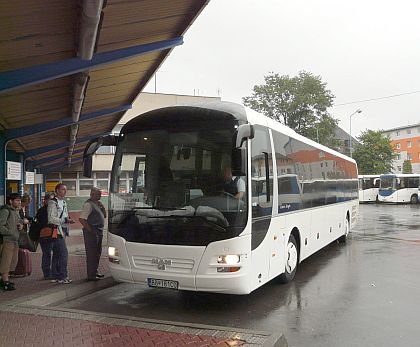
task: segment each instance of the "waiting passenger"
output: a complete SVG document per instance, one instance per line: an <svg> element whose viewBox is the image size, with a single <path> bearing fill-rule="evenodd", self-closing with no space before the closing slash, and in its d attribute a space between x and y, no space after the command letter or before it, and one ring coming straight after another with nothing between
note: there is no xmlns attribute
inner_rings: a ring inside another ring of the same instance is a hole
<svg viewBox="0 0 420 347"><path fill-rule="evenodd" d="M18 256L19 248L18 244L19 234L23 229L23 225L20 219L19 212L21 205L21 199L20 195L16 193L12 193L7 199L7 204L1 207L0 212L0 234L2 241L0 253L0 271L1 275L0 286L1 290L9 291L15 289L14 283L9 281L9 272L15 270L18 260Z"/></svg>

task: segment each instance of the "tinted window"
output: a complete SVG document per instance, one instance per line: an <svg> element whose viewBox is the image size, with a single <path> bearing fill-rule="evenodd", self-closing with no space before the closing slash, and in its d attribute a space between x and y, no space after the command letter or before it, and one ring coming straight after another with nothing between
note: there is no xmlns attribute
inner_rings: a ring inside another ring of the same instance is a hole
<svg viewBox="0 0 420 347"><path fill-rule="evenodd" d="M285 202L292 201L295 203L295 208L310 208L357 198L358 183L356 166L353 163L283 134L273 131L273 135L278 174L279 198L279 204L278 209L279 213L288 211L285 207ZM292 191L291 187L293 183L296 188Z"/></svg>
<svg viewBox="0 0 420 347"><path fill-rule="evenodd" d="M272 181L272 174L273 170L272 161L271 148L267 129L259 126L255 126L255 135L251 143L251 170L252 192L252 203L253 217L267 216L272 214L272 196L273 192Z"/></svg>
<svg viewBox="0 0 420 347"><path fill-rule="evenodd" d="M408 187L411 188L418 188L419 184L419 178L418 178L412 177L414 178L409 178Z"/></svg>

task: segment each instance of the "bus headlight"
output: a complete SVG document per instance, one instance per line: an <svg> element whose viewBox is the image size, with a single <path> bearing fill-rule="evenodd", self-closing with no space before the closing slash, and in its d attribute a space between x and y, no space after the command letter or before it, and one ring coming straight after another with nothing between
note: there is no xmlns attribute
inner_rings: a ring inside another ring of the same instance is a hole
<svg viewBox="0 0 420 347"><path fill-rule="evenodd" d="M118 257L119 255L118 250L114 247L108 247L108 255L111 257Z"/></svg>
<svg viewBox="0 0 420 347"><path fill-rule="evenodd" d="M118 264L119 262L120 264L119 254L118 250L114 247L108 247L108 258L110 262Z"/></svg>
<svg viewBox="0 0 420 347"><path fill-rule="evenodd" d="M240 270L240 266L233 266L240 263L240 255L220 255L217 260L218 264L222 264L227 266L219 267L217 267L217 272L236 272Z"/></svg>
<svg viewBox="0 0 420 347"><path fill-rule="evenodd" d="M231 265L238 264L240 261L240 255L222 255L218 256L218 263L221 264Z"/></svg>

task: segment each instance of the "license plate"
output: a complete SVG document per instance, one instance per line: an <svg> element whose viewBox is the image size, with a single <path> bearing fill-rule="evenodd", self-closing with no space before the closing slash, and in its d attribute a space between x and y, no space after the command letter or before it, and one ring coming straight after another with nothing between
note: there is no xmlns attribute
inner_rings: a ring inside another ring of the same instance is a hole
<svg viewBox="0 0 420 347"><path fill-rule="evenodd" d="M178 289L179 282L177 281L160 279L150 278L147 279L148 285L150 287L157 287L161 288Z"/></svg>

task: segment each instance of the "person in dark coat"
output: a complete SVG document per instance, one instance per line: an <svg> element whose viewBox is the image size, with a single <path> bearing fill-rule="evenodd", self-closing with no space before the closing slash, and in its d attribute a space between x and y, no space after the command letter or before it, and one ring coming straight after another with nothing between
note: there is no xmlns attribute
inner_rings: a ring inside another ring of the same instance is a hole
<svg viewBox="0 0 420 347"><path fill-rule="evenodd" d="M54 194L48 193L44 197L43 206L38 210L35 218L36 222L39 226L38 228L37 235L33 235L33 239L37 239L41 245L42 253L42 259L41 266L45 281L53 279L52 274L57 271L52 271L51 265L52 253L52 239L48 238L44 238L40 239L39 234L40 229L48 225L48 202L54 198Z"/></svg>

